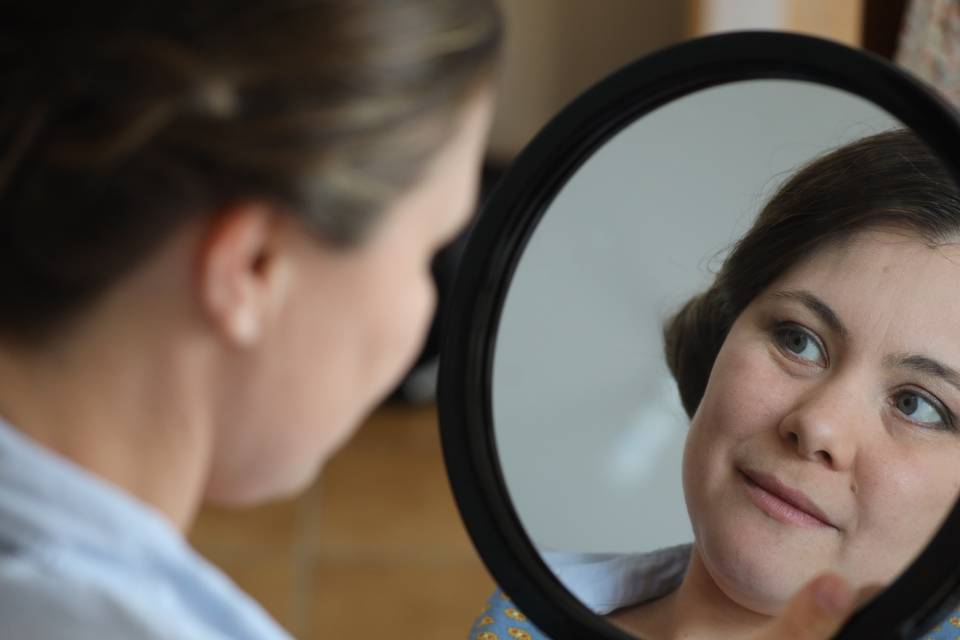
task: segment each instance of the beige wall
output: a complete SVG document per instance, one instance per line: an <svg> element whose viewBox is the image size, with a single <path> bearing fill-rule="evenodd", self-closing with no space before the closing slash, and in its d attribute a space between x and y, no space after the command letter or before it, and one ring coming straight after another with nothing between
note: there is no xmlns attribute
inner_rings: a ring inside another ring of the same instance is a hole
<svg viewBox="0 0 960 640"><path fill-rule="evenodd" d="M603 77L632 60L663 47L693 36L722 30L758 28L791 30L812 33L855 45L859 45L862 0L500 0L507 24L507 36L500 85L499 102L491 136L491 158L507 161L515 156L551 117L572 99Z"/></svg>
<svg viewBox="0 0 960 640"><path fill-rule="evenodd" d="M498 109L491 138L491 156L500 159L511 159L555 113L577 95L610 72L647 53L682 39L687 22L684 1L650 0L501 0L508 29Z"/></svg>
<svg viewBox="0 0 960 640"><path fill-rule="evenodd" d="M788 18L788 28L803 32L812 33L837 40L853 46L860 46L862 42L862 28L863 6L862 0L791 0Z"/></svg>
<svg viewBox="0 0 960 640"><path fill-rule="evenodd" d="M859 46L861 42L861 31L863 0L687 0L689 24L687 32L690 36L727 30L744 29L775 29L808 33L832 39L854 46Z"/></svg>

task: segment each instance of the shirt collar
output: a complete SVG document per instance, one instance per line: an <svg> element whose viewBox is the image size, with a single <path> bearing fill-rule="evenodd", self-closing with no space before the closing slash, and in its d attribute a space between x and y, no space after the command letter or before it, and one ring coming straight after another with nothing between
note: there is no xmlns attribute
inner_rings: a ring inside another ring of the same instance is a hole
<svg viewBox="0 0 960 640"><path fill-rule="evenodd" d="M692 549L692 544L682 544L646 553L619 554L542 551L543 559L564 586L595 613L606 614L624 606L638 604L661 597L671 592L680 586L688 566Z"/></svg>
<svg viewBox="0 0 960 640"><path fill-rule="evenodd" d="M144 552L182 554L189 547L180 533L162 513L121 489L55 452L37 443L0 418L0 539L19 546L50 542L60 545L90 547L106 547L110 555L144 556Z"/></svg>

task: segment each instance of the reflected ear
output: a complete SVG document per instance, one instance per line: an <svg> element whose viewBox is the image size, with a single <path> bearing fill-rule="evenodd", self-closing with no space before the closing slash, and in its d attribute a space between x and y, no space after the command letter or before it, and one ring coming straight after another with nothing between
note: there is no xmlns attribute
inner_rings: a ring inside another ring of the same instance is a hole
<svg viewBox="0 0 960 640"><path fill-rule="evenodd" d="M211 321L217 333L236 347L248 347L257 343L286 289L286 269L279 251L282 214L264 203L247 202L234 205L215 216L209 224L196 257L196 272L200 305L204 313Z"/></svg>

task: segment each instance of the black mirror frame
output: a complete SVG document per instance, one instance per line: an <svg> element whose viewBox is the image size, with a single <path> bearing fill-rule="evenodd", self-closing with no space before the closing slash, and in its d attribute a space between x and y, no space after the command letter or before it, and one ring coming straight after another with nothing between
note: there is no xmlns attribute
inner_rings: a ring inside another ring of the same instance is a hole
<svg viewBox="0 0 960 640"><path fill-rule="evenodd" d="M877 56L814 37L774 32L742 32L711 36L683 43L637 61L607 77L563 109L522 152L485 205L470 236L451 298L441 351L438 397L441 434L447 471L461 515L476 548L497 582L537 626L556 640L591 638L626 640L633 638L597 617L562 586L537 553L513 507L496 454L491 397L492 370L498 322L510 281L525 245L551 201L572 174L611 136L651 111L691 92L730 82L758 79L794 79L835 87L873 102L907 125L937 153L960 185L960 118L953 108L923 83ZM836 638L914 639L930 629L960 601L960 501L926 549L889 588L851 618Z"/></svg>

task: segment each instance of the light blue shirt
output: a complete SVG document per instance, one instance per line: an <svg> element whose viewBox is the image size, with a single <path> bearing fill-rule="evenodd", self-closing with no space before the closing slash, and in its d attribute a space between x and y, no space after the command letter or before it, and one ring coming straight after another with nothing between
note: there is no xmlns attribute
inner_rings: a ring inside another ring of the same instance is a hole
<svg viewBox="0 0 960 640"><path fill-rule="evenodd" d="M291 640L289 636L259 605L241 591L225 575L196 553L162 514L114 486L33 441L0 420L0 637L4 640Z"/></svg>

